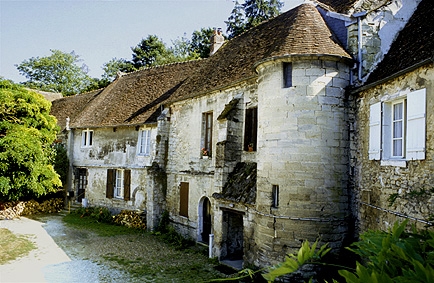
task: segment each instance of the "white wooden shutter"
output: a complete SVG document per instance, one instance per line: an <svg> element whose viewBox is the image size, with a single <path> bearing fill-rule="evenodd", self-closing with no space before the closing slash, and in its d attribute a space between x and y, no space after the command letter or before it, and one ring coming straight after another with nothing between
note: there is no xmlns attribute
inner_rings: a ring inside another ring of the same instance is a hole
<svg viewBox="0 0 434 283"><path fill-rule="evenodd" d="M370 106L370 110L369 133L369 160L380 160L381 156L381 101Z"/></svg>
<svg viewBox="0 0 434 283"><path fill-rule="evenodd" d="M422 89L409 93L407 96L407 124L406 147L406 160L418 160L425 159L425 155L426 123L426 89Z"/></svg>

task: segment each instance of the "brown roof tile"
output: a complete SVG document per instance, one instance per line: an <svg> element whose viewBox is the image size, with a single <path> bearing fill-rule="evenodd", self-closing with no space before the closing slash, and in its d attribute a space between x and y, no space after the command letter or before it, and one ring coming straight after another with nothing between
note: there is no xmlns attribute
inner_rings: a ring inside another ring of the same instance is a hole
<svg viewBox="0 0 434 283"><path fill-rule="evenodd" d="M340 57L351 60L350 56L333 36L317 9L311 4L303 4L242 34L227 42L212 56L201 63L200 67L175 94L171 99L181 99L186 97L219 89L256 76L254 68L256 63L278 57L297 55L328 55Z"/></svg>
<svg viewBox="0 0 434 283"><path fill-rule="evenodd" d="M102 88L94 91L73 96L65 97L52 101L52 104L50 114L57 118L57 122L62 131L66 126L66 118L69 117L71 122L85 107L88 103L102 92Z"/></svg>
<svg viewBox="0 0 434 283"><path fill-rule="evenodd" d="M359 0L317 0L316 2L323 4L324 4L332 11L344 14L348 14L358 1Z"/></svg>
<svg viewBox="0 0 434 283"><path fill-rule="evenodd" d="M170 64L146 69L125 75L117 79L111 84L97 97L84 110L78 117L71 122L71 127L95 127L108 126L133 125L156 122L163 102L168 98L183 84L185 80L192 71L200 62L200 60Z"/></svg>
<svg viewBox="0 0 434 283"><path fill-rule="evenodd" d="M423 0L418 6L411 18L392 44L389 51L378 65L376 69L372 72L367 81L368 84L385 78L405 69L421 62L427 59L432 59L434 55L434 2L431 0Z"/></svg>

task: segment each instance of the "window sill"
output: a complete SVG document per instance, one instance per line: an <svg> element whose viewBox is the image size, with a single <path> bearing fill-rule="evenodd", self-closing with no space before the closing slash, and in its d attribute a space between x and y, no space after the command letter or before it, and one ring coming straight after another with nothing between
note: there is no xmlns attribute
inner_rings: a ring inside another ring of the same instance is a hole
<svg viewBox="0 0 434 283"><path fill-rule="evenodd" d="M403 167L403 168L407 167L407 163L406 160L381 160L381 166L386 166Z"/></svg>

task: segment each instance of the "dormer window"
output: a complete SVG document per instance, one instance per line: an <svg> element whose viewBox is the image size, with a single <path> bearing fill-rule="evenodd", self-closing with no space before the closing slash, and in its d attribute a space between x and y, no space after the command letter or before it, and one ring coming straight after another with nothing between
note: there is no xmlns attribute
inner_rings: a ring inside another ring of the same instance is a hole
<svg viewBox="0 0 434 283"><path fill-rule="evenodd" d="M82 147L91 147L93 144L93 130L92 130L87 129L82 131Z"/></svg>

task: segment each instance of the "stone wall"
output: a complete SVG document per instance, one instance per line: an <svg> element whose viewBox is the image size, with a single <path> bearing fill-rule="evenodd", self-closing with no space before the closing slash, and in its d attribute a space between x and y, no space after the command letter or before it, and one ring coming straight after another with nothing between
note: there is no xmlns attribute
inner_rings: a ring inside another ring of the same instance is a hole
<svg viewBox="0 0 434 283"><path fill-rule="evenodd" d="M374 69L388 51L393 41L399 32L405 25L417 7L420 0L395 0L393 1L361 1L362 6L358 8L368 13L362 20L362 65L363 69L362 74L363 78ZM356 20L348 28L348 47L352 55L356 58L358 53L358 25Z"/></svg>
<svg viewBox="0 0 434 283"><path fill-rule="evenodd" d="M258 107L257 196L255 223L256 244L258 252L254 259L255 265L262 266L283 260L286 253L294 252L303 240L315 241L318 237L325 242L329 242L331 247L336 251L340 248L347 235L347 218L349 213L348 202L349 134L347 128L348 120L345 88L349 82L349 69L347 65L329 58L312 57L292 60L293 87L283 88L282 62L276 61L259 66ZM277 208L271 207L272 186L279 186L279 203Z"/></svg>
<svg viewBox="0 0 434 283"><path fill-rule="evenodd" d="M398 77L359 93L354 98L356 109L355 115L352 119L352 138L351 164L353 168L355 193L359 196L359 216L361 232L370 229L387 229L397 220L403 220L408 217L426 220L433 216L434 206L434 199L433 195L434 181L434 111L434 70L432 64L420 68L412 72ZM404 165L382 164L381 160L369 160L368 152L369 142L369 106L387 95L393 95L399 92L406 92L426 88L426 148L424 160L404 161ZM415 221L419 227L423 227L426 223ZM396 196L394 202L389 206L391 196Z"/></svg>

